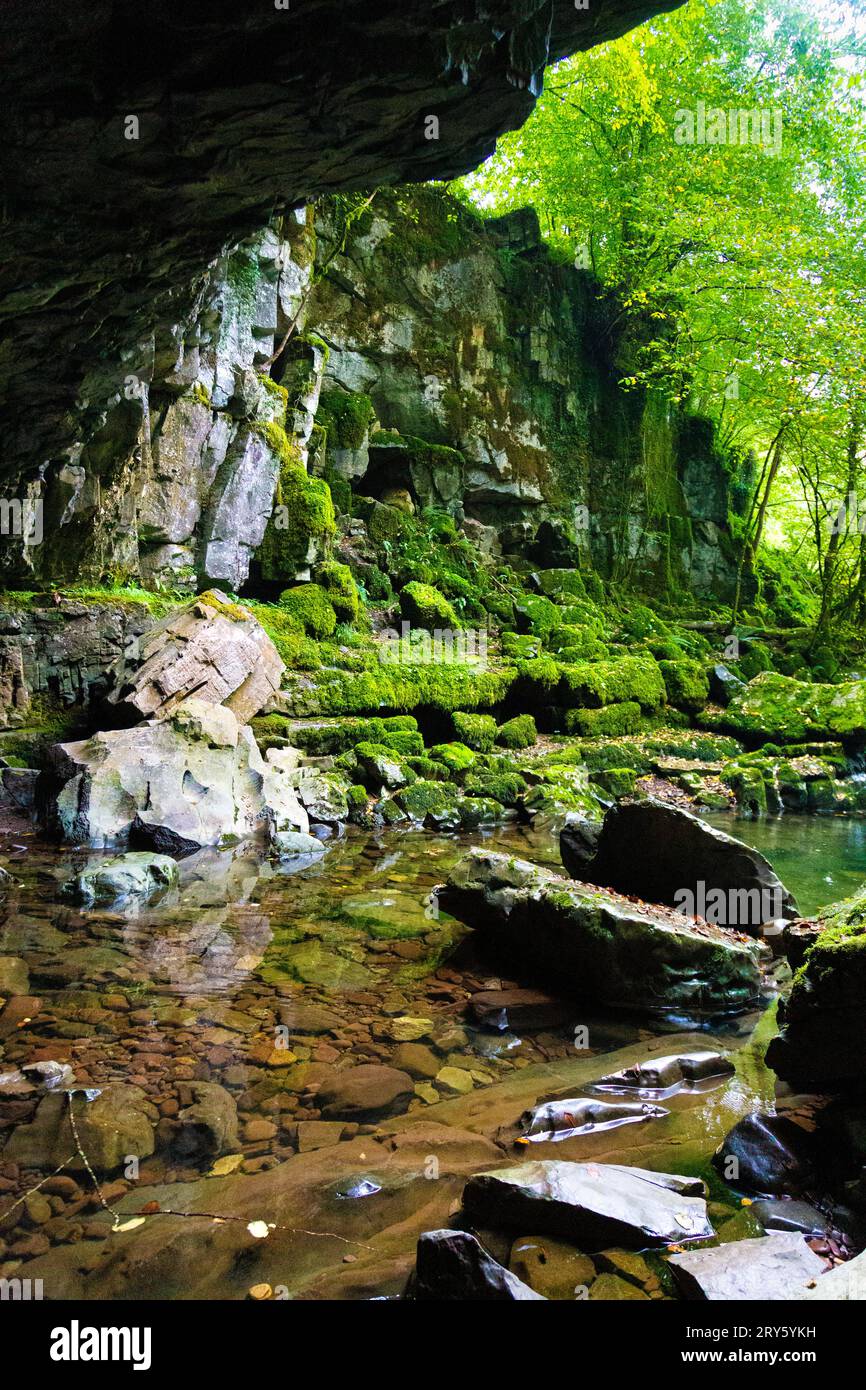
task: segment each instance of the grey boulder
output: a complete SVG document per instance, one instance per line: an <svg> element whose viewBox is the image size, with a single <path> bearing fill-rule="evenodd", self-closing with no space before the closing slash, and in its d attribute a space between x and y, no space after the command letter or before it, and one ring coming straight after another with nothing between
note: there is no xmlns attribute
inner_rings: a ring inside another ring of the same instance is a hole
<svg viewBox="0 0 866 1390"><path fill-rule="evenodd" d="M668 1262L686 1299L741 1301L780 1301L799 1297L824 1274L825 1263L811 1250L802 1234L787 1232L776 1232L763 1237L732 1242L715 1247L671 1256Z"/></svg>
<svg viewBox="0 0 866 1390"><path fill-rule="evenodd" d="M543 1295L536 1292L491 1257L472 1234L444 1229L425 1233L418 1241L414 1291L417 1300L469 1301L546 1301Z"/></svg>
<svg viewBox="0 0 866 1390"><path fill-rule="evenodd" d="M468 1181L463 1194L464 1209L473 1221L496 1228L503 1227L560 1236L592 1251L616 1245L634 1249L713 1237L714 1232L707 1216L702 1180L609 1164L539 1161L477 1174Z"/></svg>

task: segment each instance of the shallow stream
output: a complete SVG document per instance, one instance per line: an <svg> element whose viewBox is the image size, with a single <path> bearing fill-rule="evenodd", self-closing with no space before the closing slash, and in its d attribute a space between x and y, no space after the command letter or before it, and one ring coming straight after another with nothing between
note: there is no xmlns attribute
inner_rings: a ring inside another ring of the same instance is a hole
<svg viewBox="0 0 866 1390"><path fill-rule="evenodd" d="M468 1005L477 991L533 982L504 979L463 927L437 911L431 891L478 835L459 837L392 831L380 834L351 832L316 862L282 873L252 851L204 852L183 862L181 885L156 905L124 911L82 910L63 898L64 883L87 856L59 854L27 836L7 836L0 853L20 885L7 900L0 955L23 957L30 973L28 1010L1 1038L0 1072L48 1059L70 1063L78 1086L99 1088L116 1081L140 1087L153 1107L158 1153L142 1160L135 1176L102 1185L107 1205L125 1221L149 1204L147 1229L112 1234L119 1223L73 1164L78 1191L51 1182L27 1219L4 1213L54 1165L0 1166L0 1270L35 1271L51 1281L50 1297L238 1297L261 1281L300 1297L355 1297L399 1292L418 1231L446 1222L459 1197L461 1174L482 1165L484 1152L449 1158L438 1183L429 1181L437 1149L430 1123L473 1131L485 1145L539 1098L582 1090L601 1075L648 1054L678 1049L677 1028L695 1030L694 1020L642 1020L576 1007L567 1022L522 1032L481 1026ZM665 1100L666 1116L532 1147L532 1157L599 1157L671 1172L705 1172L713 1150L736 1119L772 1099L772 1078L760 1060L772 1018L750 1014L703 1029L698 1045L737 1050L737 1074L722 1083ZM765 852L807 913L849 892L866 877L866 822L797 817L751 822L716 816L712 820ZM420 1046L415 1088L390 1119L374 1124L328 1124L317 1104L317 1089L348 1061L405 1066L406 1044ZM191 1102L190 1084L204 1080L226 1086L239 1106L240 1146L215 1166L207 1156L173 1149L177 1113ZM557 838L550 830L508 826L484 838L526 858L558 866ZM225 1231L203 1269L200 1247L214 1241L212 1220L167 1215L167 1209L219 1215ZM190 1263L160 1256L171 1224L183 1228ZM0 1124L7 1129L30 1118L27 1100L0 1099ZM250 1205L275 1226L270 1240L256 1241L246 1229ZM715 1188L734 1218L737 1197ZM360 1180L376 1190L345 1196ZM578 1024L587 1030L579 1048L574 1043Z"/></svg>

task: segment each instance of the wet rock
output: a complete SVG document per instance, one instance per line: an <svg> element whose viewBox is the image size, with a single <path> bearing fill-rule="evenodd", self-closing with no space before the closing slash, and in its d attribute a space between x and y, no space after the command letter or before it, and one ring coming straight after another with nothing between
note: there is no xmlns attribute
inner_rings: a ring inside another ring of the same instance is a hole
<svg viewBox="0 0 866 1390"><path fill-rule="evenodd" d="M752 1191L771 1195L804 1192L814 1180L814 1142L805 1130L785 1116L755 1114L743 1118L728 1134L713 1158L714 1165L731 1184Z"/></svg>
<svg viewBox="0 0 866 1390"><path fill-rule="evenodd" d="M730 703L736 693L746 690L746 684L723 664L719 662L709 670L709 690L710 698L713 702L726 706Z"/></svg>
<svg viewBox="0 0 866 1390"><path fill-rule="evenodd" d="M298 1150L301 1153L309 1152L334 1145L340 1142L345 1126L342 1121L304 1121L297 1124Z"/></svg>
<svg viewBox="0 0 866 1390"><path fill-rule="evenodd" d="M560 834L560 853L563 864L570 876L579 879L583 879L585 869L596 856L603 822L587 820L572 813L568 816Z"/></svg>
<svg viewBox="0 0 866 1390"><path fill-rule="evenodd" d="M780 1301L796 1297L824 1273L825 1263L811 1250L802 1236L788 1232L779 1232L756 1239L744 1240L711 1248L671 1256L668 1263L684 1296L689 1299L740 1301Z"/></svg>
<svg viewBox="0 0 866 1390"><path fill-rule="evenodd" d="M670 1112L661 1107L644 1103L611 1104L579 1098L546 1103L535 1110L526 1112L521 1120L522 1142L540 1142L555 1139L565 1139L575 1134L598 1130L603 1131L630 1123L639 1123L664 1116Z"/></svg>
<svg viewBox="0 0 866 1390"><path fill-rule="evenodd" d="M267 770L250 729L239 725L230 709L194 698L175 708L168 718L127 729L99 733L80 742L54 746L43 792L44 815L50 827L66 842L101 848L148 848L181 856L206 845L218 845L230 836L240 839L263 833L270 812L266 792ZM309 828L305 812L297 805L294 825L304 832ZM288 805L281 804L281 829L288 828Z"/></svg>
<svg viewBox="0 0 866 1390"><path fill-rule="evenodd" d="M168 856L145 851L131 851L126 854L97 861L79 873L69 887L70 895L88 904L96 902L105 903L131 898L148 898L176 885L180 879L176 862Z"/></svg>
<svg viewBox="0 0 866 1390"><path fill-rule="evenodd" d="M455 1095L465 1095L474 1089L475 1083L470 1071L460 1067L450 1065L442 1068L437 1072L435 1079L437 1084L447 1093Z"/></svg>
<svg viewBox="0 0 866 1390"><path fill-rule="evenodd" d="M847 1262L831 1270L815 1281L810 1281L805 1288L788 1296L806 1301L854 1301L863 1302L866 1297L866 1251Z"/></svg>
<svg viewBox="0 0 866 1390"><path fill-rule="evenodd" d="M760 995L762 986L757 944L746 938L706 924L697 925L675 912L636 904L614 893L570 881L527 862L478 847L457 864L440 896L441 905L481 933L486 946L515 968L552 979L558 988L601 1004L630 1007L642 1011L674 1007L701 1010L732 1010L745 1008Z"/></svg>
<svg viewBox="0 0 866 1390"><path fill-rule="evenodd" d="M706 824L700 818L676 806L650 799L616 805L605 816L595 859L573 865L576 877L652 902L677 908L688 916L699 915L715 923L758 935L761 923L782 917L790 919L797 917L796 903L762 855L743 843ZM569 840L560 838L564 864L568 868Z"/></svg>
<svg viewBox="0 0 866 1390"><path fill-rule="evenodd" d="M8 1037L13 1034L30 1019L40 1012L42 1005L42 999L36 996L22 995L8 998L0 1013L0 1040Z"/></svg>
<svg viewBox="0 0 866 1390"><path fill-rule="evenodd" d="M393 1064L397 1069L405 1072L415 1079L432 1080L441 1068L441 1061L426 1044L415 1042L406 1042L397 1047L392 1057Z"/></svg>
<svg viewBox="0 0 866 1390"><path fill-rule="evenodd" d="M595 1265L591 1259L568 1244L549 1236L525 1236L513 1241L509 1261L509 1269L522 1281L538 1293L551 1300L570 1300L582 1295L596 1277Z"/></svg>
<svg viewBox="0 0 866 1390"><path fill-rule="evenodd" d="M0 956L0 995L4 996L17 995L23 996L27 994L29 986L29 974L26 962L20 957L8 956Z"/></svg>
<svg viewBox="0 0 866 1390"><path fill-rule="evenodd" d="M218 1084L209 1082L191 1082L190 1087L193 1097L192 1103L179 1112L173 1142L173 1149L177 1154L191 1159L206 1158L215 1159L221 1155L236 1152L239 1148L237 1106L234 1098L228 1090Z"/></svg>
<svg viewBox="0 0 866 1390"><path fill-rule="evenodd" d="M464 1190L464 1209L472 1219L495 1226L531 1228L571 1240L589 1251L616 1244L636 1248L713 1236L700 1180L609 1164L541 1161L479 1174L470 1179Z"/></svg>
<svg viewBox="0 0 866 1390"><path fill-rule="evenodd" d="M830 1235L835 1229L834 1222L807 1202L795 1200L783 1200L761 1199L753 1203L750 1209L766 1230L798 1232L808 1235Z"/></svg>
<svg viewBox="0 0 866 1390"><path fill-rule="evenodd" d="M342 1021L338 1015L323 1005L308 1003L302 1000L291 1000L278 1003L278 1013L281 1024L291 1033L319 1035L340 1029Z"/></svg>
<svg viewBox="0 0 866 1390"><path fill-rule="evenodd" d="M603 1076L594 1086L615 1089L666 1090L685 1084L733 1074L735 1069L733 1063L721 1054L707 1051L684 1054L676 1054L647 1060L619 1072Z"/></svg>
<svg viewBox="0 0 866 1390"><path fill-rule="evenodd" d="M413 1096L413 1081L409 1075L392 1067L374 1064L361 1064L334 1075L323 1083L318 1094L318 1103L325 1118L362 1121L375 1119L401 1112Z"/></svg>
<svg viewBox="0 0 866 1390"><path fill-rule="evenodd" d="M83 1091L52 1093L41 1100L32 1124L17 1126L3 1151L4 1159L41 1169L65 1166L75 1172L87 1166L78 1151L70 1120L69 1109L71 1103L81 1147L91 1166L98 1172L109 1172L123 1165L130 1156L145 1158L152 1154L155 1146L153 1126L158 1114L142 1089L136 1086L112 1082L89 1101Z"/></svg>
<svg viewBox="0 0 866 1390"><path fill-rule="evenodd" d="M544 1301L544 1296L523 1283L517 1276L496 1262L473 1235L461 1231L441 1230L425 1233L418 1242L414 1295L418 1300L517 1301Z"/></svg>
<svg viewBox="0 0 866 1390"><path fill-rule="evenodd" d="M239 724L247 724L279 688L284 664L264 629L250 611L228 600L225 595L214 589L156 624L139 639L134 656L124 661L116 673L116 690L110 698L144 718L164 718L190 695L207 703L224 704L232 710Z"/></svg>
<svg viewBox="0 0 866 1390"><path fill-rule="evenodd" d="M799 1090L860 1090L866 1080L866 925L866 885L849 898L822 910L815 923L804 923L802 933L791 932L790 946L795 946L794 959L802 959L790 993L779 1009L780 1034L769 1043L765 1061L781 1078Z"/></svg>
<svg viewBox="0 0 866 1390"><path fill-rule="evenodd" d="M271 843L281 859L305 858L313 856L317 857L323 854L326 848L325 844L314 836L294 830L274 831L271 838Z"/></svg>
<svg viewBox="0 0 866 1390"><path fill-rule="evenodd" d="M477 1020L487 1026L503 1031L510 1029L520 1032L559 1027L573 1017L574 1010L573 1006L540 990L513 988L512 989L480 991L471 997L470 1008Z"/></svg>

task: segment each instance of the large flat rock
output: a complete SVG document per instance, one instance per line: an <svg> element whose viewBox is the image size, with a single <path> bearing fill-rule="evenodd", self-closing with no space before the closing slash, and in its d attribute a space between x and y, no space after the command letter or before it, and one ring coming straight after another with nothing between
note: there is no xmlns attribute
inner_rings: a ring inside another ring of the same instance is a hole
<svg viewBox="0 0 866 1390"><path fill-rule="evenodd" d="M824 1275L825 1263L809 1248L802 1233L778 1232L759 1238L727 1243L714 1248L699 1250L671 1256L669 1262L682 1292L689 1299L737 1301L780 1301L800 1297Z"/></svg>
<svg viewBox="0 0 866 1390"><path fill-rule="evenodd" d="M618 1165L544 1160L478 1174L469 1180L464 1191L464 1207L471 1218L487 1226L538 1231L574 1240L583 1249L594 1250L617 1244L636 1249L711 1237L715 1234L707 1216L703 1182L678 1175L648 1172Z"/></svg>
<svg viewBox="0 0 866 1390"><path fill-rule="evenodd" d="M439 898L444 908L482 933L486 944L527 979L547 979L560 991L604 1005L654 1012L673 1008L704 1012L744 1010L760 996L762 987L758 944L744 935L692 920L671 910L636 903L610 890L571 881L538 866L478 847L457 864Z"/></svg>

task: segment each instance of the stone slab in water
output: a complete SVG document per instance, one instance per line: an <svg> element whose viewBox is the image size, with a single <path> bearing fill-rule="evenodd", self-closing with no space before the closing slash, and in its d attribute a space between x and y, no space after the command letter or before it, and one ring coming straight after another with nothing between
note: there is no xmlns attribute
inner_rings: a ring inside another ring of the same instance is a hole
<svg viewBox="0 0 866 1390"><path fill-rule="evenodd" d="M573 882L537 865L478 847L457 864L440 896L441 906L482 933L486 947L531 978L549 979L558 989L592 1001L594 1005L625 1007L649 1013L672 1008L705 1012L743 1010L755 1001L763 989L758 954L767 949L742 935L690 919L666 908L637 904L609 890Z"/></svg>
<svg viewBox="0 0 866 1390"><path fill-rule="evenodd" d="M590 1250L616 1244L636 1248L711 1237L714 1233L707 1214L703 1183L696 1179L609 1164L540 1161L482 1173L470 1179L464 1191L464 1208L473 1220L496 1227L530 1229L567 1238Z"/></svg>
<svg viewBox="0 0 866 1390"><path fill-rule="evenodd" d="M595 1084L599 1087L648 1090L667 1090L687 1082L695 1082L732 1074L734 1070L733 1062L720 1054L708 1051L670 1055L645 1061L616 1073L605 1075Z"/></svg>
<svg viewBox="0 0 866 1390"><path fill-rule="evenodd" d="M779 1301L798 1296L823 1275L826 1264L810 1249L801 1233L778 1232L760 1238L735 1242L717 1247L672 1256L669 1261L680 1288L687 1299L739 1301Z"/></svg>

